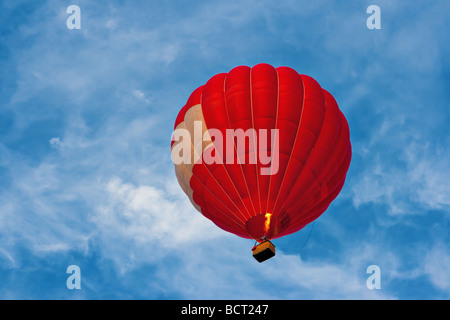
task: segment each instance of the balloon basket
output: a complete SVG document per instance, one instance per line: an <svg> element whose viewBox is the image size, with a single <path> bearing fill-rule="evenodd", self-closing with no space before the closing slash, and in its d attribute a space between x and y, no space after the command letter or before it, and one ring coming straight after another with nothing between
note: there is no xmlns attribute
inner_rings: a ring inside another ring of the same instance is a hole
<svg viewBox="0 0 450 320"><path fill-rule="evenodd" d="M257 245L252 249L253 253L253 257L260 263L267 260L274 256L275 256L275 246L268 240L265 241Z"/></svg>

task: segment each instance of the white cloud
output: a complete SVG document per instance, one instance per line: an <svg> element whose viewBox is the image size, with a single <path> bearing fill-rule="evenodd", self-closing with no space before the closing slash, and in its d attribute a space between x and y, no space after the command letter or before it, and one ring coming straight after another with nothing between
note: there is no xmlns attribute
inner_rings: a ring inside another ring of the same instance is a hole
<svg viewBox="0 0 450 320"><path fill-rule="evenodd" d="M7 269L11 268L15 268L17 267L16 263L14 259L10 253L4 249L0 248L0 266L1 266Z"/></svg>
<svg viewBox="0 0 450 320"><path fill-rule="evenodd" d="M54 137L49 140L49 143L51 147L57 149L62 147L63 145L63 144L60 139L59 137Z"/></svg>
<svg viewBox="0 0 450 320"><path fill-rule="evenodd" d="M431 146L412 143L403 148L402 157L405 166L392 166L390 162L383 161L378 157L372 160L369 166L361 173L360 178L352 187L354 195L353 199L354 205L358 207L366 203L388 204L389 213L393 214L424 213L430 209L443 210L447 211L450 205L450 189L448 183L450 176L450 166L445 156L446 151L435 152Z"/></svg>
<svg viewBox="0 0 450 320"><path fill-rule="evenodd" d="M172 250L184 245L188 245L209 240L220 236L213 224L194 209L186 197L181 191L175 195L171 195L165 190L149 185L136 186L129 183L124 183L118 178L113 178L104 185L105 195L103 201L99 201L97 208L97 213L93 218L97 229L105 238L101 239L107 247L112 244L108 236L116 238L120 237L126 242L132 242L135 250L141 250L142 258L141 262L152 261L158 256L164 255L165 250ZM121 257L124 261L127 257ZM117 252L121 254L128 252Z"/></svg>
<svg viewBox="0 0 450 320"><path fill-rule="evenodd" d="M132 91L133 96L134 96L139 100L147 104L151 103L150 102L150 100L143 91L136 89Z"/></svg>
<svg viewBox="0 0 450 320"><path fill-rule="evenodd" d="M447 296L443 298L448 298L449 296L448 292L450 292L450 275L449 271L450 263L450 249L446 244L440 243L436 243L426 255L424 258L424 273L428 275L433 285L444 292L447 292Z"/></svg>
<svg viewBox="0 0 450 320"><path fill-rule="evenodd" d="M179 264L167 266L159 269L155 276L157 281L165 284L168 289L186 299L322 299L395 299L391 292L384 288L389 288L389 273L394 272L392 267L396 264L391 261L396 258L391 255L382 254L381 248L369 245L342 251L342 262L330 262L325 259L305 261L297 255L287 255L278 249L275 257L260 264L251 257L250 242L242 239L227 236L222 238L200 244L178 254ZM367 288L366 281L369 276L365 272L374 251L381 254L376 256L379 262L384 264L386 268L382 270L382 290L371 290ZM360 249L366 250L366 254Z"/></svg>
<svg viewBox="0 0 450 320"><path fill-rule="evenodd" d="M426 145L424 146L412 146L406 150L407 152L410 181L417 187L416 192L416 199L421 203L431 209L446 210L450 209L450 188L449 184L450 178L450 164L447 157L450 151L440 150L436 152Z"/></svg>

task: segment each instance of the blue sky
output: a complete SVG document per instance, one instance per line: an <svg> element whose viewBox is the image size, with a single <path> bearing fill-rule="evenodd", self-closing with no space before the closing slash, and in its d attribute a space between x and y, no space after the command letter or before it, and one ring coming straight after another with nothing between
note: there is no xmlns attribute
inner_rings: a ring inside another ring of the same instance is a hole
<svg viewBox="0 0 450 320"><path fill-rule="evenodd" d="M0 299L450 299L450 160L450 114L449 110L450 84L449 1L270 1L266 0L214 1L0 1ZM175 118L191 92L213 75L243 64L251 66L262 62L288 66L313 77L335 97L350 126L353 157L345 185L340 195L317 221L297 233L274 241L278 256L259 265L251 256L252 242L224 232L197 213L178 186L170 158L170 139ZM68 30L66 8L73 3L81 8L81 30ZM373 3L381 8L381 30L368 30L366 8ZM81 290L69 290L66 285L68 265L78 265L81 270ZM381 289L368 290L366 268L372 264L381 267Z"/></svg>

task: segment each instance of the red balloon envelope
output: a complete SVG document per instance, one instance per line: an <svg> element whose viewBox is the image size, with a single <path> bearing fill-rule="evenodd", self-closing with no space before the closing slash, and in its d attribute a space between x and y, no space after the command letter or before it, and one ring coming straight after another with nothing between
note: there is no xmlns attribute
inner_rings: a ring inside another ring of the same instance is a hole
<svg viewBox="0 0 450 320"><path fill-rule="evenodd" d="M278 238L296 232L320 216L328 207L342 189L351 158L351 148L348 124L332 95L321 87L313 78L300 74L288 67L275 68L267 64L258 64L252 68L245 66L236 67L229 72L215 75L204 85L195 90L179 113L175 123L175 129L172 139L172 157L178 182L193 204L202 214L221 228L242 237L261 240Z"/></svg>

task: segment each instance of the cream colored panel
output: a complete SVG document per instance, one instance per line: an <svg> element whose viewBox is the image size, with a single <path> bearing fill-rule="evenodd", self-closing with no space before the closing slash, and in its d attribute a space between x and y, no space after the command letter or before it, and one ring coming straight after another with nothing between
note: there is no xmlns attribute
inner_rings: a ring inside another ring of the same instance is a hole
<svg viewBox="0 0 450 320"><path fill-rule="evenodd" d="M189 198L196 209L201 212L201 208L193 201L193 191L190 186L190 181L192 177L192 170L193 166L200 158L206 147L211 147L212 142L207 130L200 104L199 104L192 107L186 112L184 121L179 124L175 129L187 129L190 134L190 139L191 155L183 155L183 163L175 165L175 171L177 179L182 189ZM173 144L172 149L177 145L184 142L182 141L177 141Z"/></svg>
<svg viewBox="0 0 450 320"><path fill-rule="evenodd" d="M211 139L208 133L205 123L202 111L201 105L199 104L192 107L186 112L185 117L185 125L187 129L191 134L192 139L191 140L193 149L191 154L195 155L194 162L195 163L199 160L201 155L206 147L211 143Z"/></svg>

